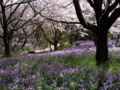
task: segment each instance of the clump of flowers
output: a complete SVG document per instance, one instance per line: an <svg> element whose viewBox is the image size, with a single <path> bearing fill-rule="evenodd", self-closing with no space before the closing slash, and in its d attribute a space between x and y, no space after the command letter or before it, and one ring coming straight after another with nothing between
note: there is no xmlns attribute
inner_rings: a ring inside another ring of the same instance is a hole
<svg viewBox="0 0 120 90"><path fill-rule="evenodd" d="M74 58L82 60L90 55L90 57L94 57L95 55L95 50L82 50L80 51L77 49L73 51L73 49L69 50L58 51L54 52L41 54L35 55L29 54L25 56L21 57L17 57L7 58L0 59L0 90L120 90L120 71L119 69L114 72L110 71L106 72L106 71L100 68L99 69L91 68L83 66L72 66L71 64L69 65L62 65L64 64L60 63L59 64L60 60L66 61L67 59L68 64L71 60L75 60ZM120 54L118 50L116 51L110 50L109 56L110 60L114 63L118 63L120 59L119 54ZM56 61L59 59L59 62ZM81 58L76 58L79 57ZM89 61L88 64L90 63Z"/></svg>

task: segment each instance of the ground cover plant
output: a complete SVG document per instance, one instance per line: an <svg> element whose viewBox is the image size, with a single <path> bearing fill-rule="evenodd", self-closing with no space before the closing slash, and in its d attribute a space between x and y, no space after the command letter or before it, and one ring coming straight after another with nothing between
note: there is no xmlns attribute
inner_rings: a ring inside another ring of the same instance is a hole
<svg viewBox="0 0 120 90"><path fill-rule="evenodd" d="M48 53L40 54L29 54L25 56L19 57L6 58L0 59L0 90L120 90L120 52L118 49L112 50L114 49L109 49L110 53L109 54L109 60L110 58L109 64L109 68L106 69L106 72L103 67L97 68L95 65L96 62L94 57L95 55L95 48L89 49L89 44L94 42L88 41L85 42L81 43L81 45L84 45L84 49L81 49L80 46L73 46L70 50L70 48L65 50Z"/></svg>

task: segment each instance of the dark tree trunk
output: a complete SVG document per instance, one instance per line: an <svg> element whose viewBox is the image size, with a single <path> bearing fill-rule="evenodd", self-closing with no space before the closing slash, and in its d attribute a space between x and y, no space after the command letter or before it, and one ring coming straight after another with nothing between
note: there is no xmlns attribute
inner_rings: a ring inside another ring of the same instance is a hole
<svg viewBox="0 0 120 90"><path fill-rule="evenodd" d="M8 34L8 27L6 18L6 14L5 11L6 11L4 6L2 4L1 7L3 20L3 25L2 26L4 34L3 32L3 38L5 46L5 57L10 57L10 47L9 40L11 39L7 37L9 37ZM1 3L4 3L3 0L1 0Z"/></svg>
<svg viewBox="0 0 120 90"><path fill-rule="evenodd" d="M57 42L55 42L54 45L54 51L58 50L57 49Z"/></svg>
<svg viewBox="0 0 120 90"><path fill-rule="evenodd" d="M97 44L97 39L95 33L93 36L94 45L96 46Z"/></svg>
<svg viewBox="0 0 120 90"><path fill-rule="evenodd" d="M74 45L73 44L72 36L71 35L69 39L70 41L69 40L70 45Z"/></svg>
<svg viewBox="0 0 120 90"><path fill-rule="evenodd" d="M105 64L108 60L108 50L107 37L107 33L103 32L105 33L102 33L98 35L97 36L96 50L96 62L97 60L96 65L99 66L102 64Z"/></svg>
<svg viewBox="0 0 120 90"><path fill-rule="evenodd" d="M4 39L5 47L5 57L10 57L11 56L10 51L10 46L9 41L8 41Z"/></svg>
<svg viewBox="0 0 120 90"><path fill-rule="evenodd" d="M76 30L77 36L78 37L76 37L78 42L79 38L79 30L78 29Z"/></svg>

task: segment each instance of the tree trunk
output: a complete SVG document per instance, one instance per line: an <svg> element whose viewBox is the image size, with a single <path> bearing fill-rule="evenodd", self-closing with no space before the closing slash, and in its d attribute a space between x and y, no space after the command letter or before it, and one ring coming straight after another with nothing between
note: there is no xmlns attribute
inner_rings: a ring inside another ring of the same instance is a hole
<svg viewBox="0 0 120 90"><path fill-rule="evenodd" d="M107 37L107 33L104 32L102 33L98 35L97 36L96 52L96 65L99 66L102 64L105 64L108 60L108 50Z"/></svg>
<svg viewBox="0 0 120 90"><path fill-rule="evenodd" d="M1 8L2 12L1 10L3 19L2 21L3 25L2 24L3 32L4 32L3 37L5 48L5 57L10 57L10 47L9 40L11 39L7 37L9 37L8 34L8 27L6 17L6 15L5 10L6 12L5 7L4 5L1 5ZM5 3L3 2L5 1L1 0L1 3Z"/></svg>
<svg viewBox="0 0 120 90"><path fill-rule="evenodd" d="M77 36L77 41L79 41L79 30L78 29L76 30Z"/></svg>
<svg viewBox="0 0 120 90"><path fill-rule="evenodd" d="M69 40L70 45L74 45L73 44L72 36L71 35L69 39L70 41Z"/></svg>
<svg viewBox="0 0 120 90"><path fill-rule="evenodd" d="M11 56L10 51L10 46L9 41L8 41L4 39L5 49L5 57L10 57Z"/></svg>
<svg viewBox="0 0 120 90"><path fill-rule="evenodd" d="M58 50L57 49L57 42L55 42L54 45L54 51Z"/></svg>
<svg viewBox="0 0 120 90"><path fill-rule="evenodd" d="M93 34L93 39L95 47L97 44L97 39L95 34Z"/></svg>

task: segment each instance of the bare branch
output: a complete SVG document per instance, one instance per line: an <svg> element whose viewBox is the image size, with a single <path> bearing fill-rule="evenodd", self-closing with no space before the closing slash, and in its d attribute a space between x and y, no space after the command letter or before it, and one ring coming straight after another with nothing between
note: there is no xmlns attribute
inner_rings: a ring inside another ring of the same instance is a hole
<svg viewBox="0 0 120 90"><path fill-rule="evenodd" d="M115 0L115 1L112 5L108 7L106 13L108 14L119 4L119 0Z"/></svg>
<svg viewBox="0 0 120 90"><path fill-rule="evenodd" d="M22 20L25 21L22 25L16 28L14 27L13 31L16 31L21 28L26 24L32 20L36 15L34 15L31 19L27 20ZM21 19L20 18L20 20L21 20ZM17 24L16 23L16 25L17 25Z"/></svg>
<svg viewBox="0 0 120 90"><path fill-rule="evenodd" d="M43 12L46 6L39 11L39 12L35 10L33 6L29 3L28 3L31 8L33 11L35 15L41 14L42 12L42 10Z"/></svg>
<svg viewBox="0 0 120 90"><path fill-rule="evenodd" d="M79 3L78 0L73 0L74 5L76 12L78 18L80 22L83 26L85 28L94 32L96 32L96 26L85 21L85 20L83 16L81 8Z"/></svg>
<svg viewBox="0 0 120 90"><path fill-rule="evenodd" d="M65 8L71 5L72 4L74 3L72 2L67 5L62 7Z"/></svg>
<svg viewBox="0 0 120 90"><path fill-rule="evenodd" d="M30 19L28 20L20 26L16 28L13 29L13 31L16 31L23 27L23 26L32 20L33 19Z"/></svg>
<svg viewBox="0 0 120 90"><path fill-rule="evenodd" d="M79 22L75 21L71 22L67 21L62 21L49 18L48 18L44 16L40 13L39 12L40 16L41 16L47 20L52 21L59 23L72 24L82 24Z"/></svg>
<svg viewBox="0 0 120 90"><path fill-rule="evenodd" d="M6 7L10 7L16 5L28 3L33 1L37 1L35 0L26 0L28 1L24 1L20 2L7 5Z"/></svg>
<svg viewBox="0 0 120 90"><path fill-rule="evenodd" d="M63 23L70 24L80 24L80 22L74 22L62 21L57 20L49 18L47 18L43 16L45 19L59 23Z"/></svg>
<svg viewBox="0 0 120 90"><path fill-rule="evenodd" d="M5 4L6 6L9 1L10 0L8 0L7 0Z"/></svg>
<svg viewBox="0 0 120 90"><path fill-rule="evenodd" d="M58 35L57 39L60 40L60 37L64 34L62 32Z"/></svg>
<svg viewBox="0 0 120 90"><path fill-rule="evenodd" d="M95 9L94 3L90 0L87 0L92 8Z"/></svg>
<svg viewBox="0 0 120 90"><path fill-rule="evenodd" d="M24 33L24 39L25 39L22 45L20 46L23 47L24 47L25 43L26 45L27 40L26 36L27 38L27 34L25 30L26 27L23 27L22 29Z"/></svg>
<svg viewBox="0 0 120 90"><path fill-rule="evenodd" d="M61 40L62 40L68 37L69 35L64 36L66 37L60 38L58 39Z"/></svg>
<svg viewBox="0 0 120 90"><path fill-rule="evenodd" d="M108 19L107 22L104 22L108 25L106 25L107 29L109 29L117 19L118 18L120 17L120 7L114 10L114 11Z"/></svg>
<svg viewBox="0 0 120 90"><path fill-rule="evenodd" d="M21 12L20 17L18 18L21 18L23 15L28 6L28 3ZM20 20L20 19L19 19L19 20Z"/></svg>
<svg viewBox="0 0 120 90"><path fill-rule="evenodd" d="M27 4L21 13L19 18L16 23L13 27L14 29L16 25L17 27L17 25L21 19L20 19L23 15L25 11L28 6L28 4ZM14 19L10 21L9 20L8 25L14 21Z"/></svg>
<svg viewBox="0 0 120 90"><path fill-rule="evenodd" d="M13 11L9 16L7 20L7 23L11 18L12 16L16 11L20 5L20 2Z"/></svg>
<svg viewBox="0 0 120 90"><path fill-rule="evenodd" d="M88 28L88 24L85 20L82 14L82 11L79 3L78 0L73 0L73 1L75 8L77 16L80 22L84 27Z"/></svg>
<svg viewBox="0 0 120 90"><path fill-rule="evenodd" d="M50 41L44 32L43 28L41 26L40 28L45 38L49 43L54 44L52 41Z"/></svg>
<svg viewBox="0 0 120 90"><path fill-rule="evenodd" d="M59 23L74 24L81 24L78 22L74 22L62 21L57 20L49 18L46 17L41 14L42 12L45 8L44 8L39 12L36 11L31 4L29 4L33 11L34 11L35 15L39 15L38 14L47 20L52 21ZM72 3L73 3L73 2L72 1Z"/></svg>
<svg viewBox="0 0 120 90"><path fill-rule="evenodd" d="M40 24L40 26L36 27L37 28L33 30L30 34L26 36L26 38L30 37L30 36L34 34L32 33L35 33L41 26L43 24Z"/></svg>

